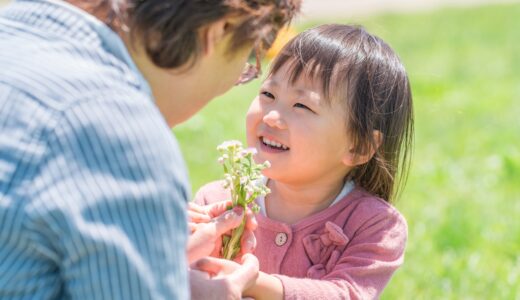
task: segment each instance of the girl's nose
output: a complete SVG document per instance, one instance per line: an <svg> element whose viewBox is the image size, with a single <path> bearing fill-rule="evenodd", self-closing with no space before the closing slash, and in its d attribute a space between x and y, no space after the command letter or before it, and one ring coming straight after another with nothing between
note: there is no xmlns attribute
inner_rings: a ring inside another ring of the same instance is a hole
<svg viewBox="0 0 520 300"><path fill-rule="evenodd" d="M264 115L263 120L265 123L271 127L275 127L279 129L286 129L286 124L283 120L279 111L275 110L271 110Z"/></svg>

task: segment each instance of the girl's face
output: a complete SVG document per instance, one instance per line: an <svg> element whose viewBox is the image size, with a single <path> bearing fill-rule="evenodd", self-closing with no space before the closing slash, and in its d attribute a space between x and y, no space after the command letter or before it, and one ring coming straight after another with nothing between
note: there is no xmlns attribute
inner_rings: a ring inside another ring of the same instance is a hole
<svg viewBox="0 0 520 300"><path fill-rule="evenodd" d="M337 180L344 177L352 167L350 163L351 156L350 152L351 144L347 137L345 114L343 107L337 101L327 104L321 91L320 82L314 82L304 75L300 76L297 82L291 84L287 75L289 71L287 65L271 76L262 84L259 94L253 101L247 114L246 125L248 145L257 149L256 161L261 162L268 160L272 166L264 171L264 175L271 179L290 184L309 184L328 181L328 179Z"/></svg>

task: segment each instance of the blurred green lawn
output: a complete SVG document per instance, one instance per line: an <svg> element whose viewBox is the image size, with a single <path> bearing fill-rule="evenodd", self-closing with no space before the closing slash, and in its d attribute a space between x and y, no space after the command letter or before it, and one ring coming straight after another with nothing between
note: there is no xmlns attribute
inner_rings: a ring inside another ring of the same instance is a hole
<svg viewBox="0 0 520 300"><path fill-rule="evenodd" d="M340 20L345 23L361 23L391 44L401 56L409 72L414 93L416 126L416 143L413 166L405 192L396 205L407 218L409 225L409 237L405 265L396 273L381 299L520 299L520 177L520 4L511 4L470 9L448 9L434 12L408 15L386 15L360 20ZM255 83L235 89L211 103L193 119L174 130L179 139L189 167L194 191L206 182L221 177L220 167L216 162L216 145L227 139L244 139L244 114L260 83ZM315 24L306 24L301 30Z"/></svg>

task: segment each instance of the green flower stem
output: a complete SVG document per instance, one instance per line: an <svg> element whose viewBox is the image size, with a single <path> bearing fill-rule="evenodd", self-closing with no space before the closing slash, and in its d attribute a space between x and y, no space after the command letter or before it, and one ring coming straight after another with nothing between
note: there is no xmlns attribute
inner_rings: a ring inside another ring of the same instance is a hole
<svg viewBox="0 0 520 300"><path fill-rule="evenodd" d="M232 233L231 237L226 246L224 249L223 257L229 260L233 260L236 256L240 250L240 240L244 231L246 222L246 218L245 209L244 207L244 215L241 223L239 227L235 228L232 232Z"/></svg>

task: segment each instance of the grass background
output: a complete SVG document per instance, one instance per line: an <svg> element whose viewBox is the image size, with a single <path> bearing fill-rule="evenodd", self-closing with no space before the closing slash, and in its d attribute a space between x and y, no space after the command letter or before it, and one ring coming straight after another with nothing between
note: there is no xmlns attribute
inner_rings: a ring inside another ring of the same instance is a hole
<svg viewBox="0 0 520 300"><path fill-rule="evenodd" d="M397 272L382 295L382 299L520 299L520 178L520 4L509 4L466 9L447 9L425 13L384 15L358 20L336 20L342 23L360 23L390 43L401 56L409 73L413 89L415 110L416 140L412 170L404 193L396 205L409 221L409 239L404 266ZM232 90L207 106L200 114L174 130L179 139L188 162L194 191L204 183L221 177L220 166L216 163L217 153L214 149L221 142L228 139L244 140L244 116L250 101L255 96L260 83L256 82ZM298 25L300 30L331 20L311 24Z"/></svg>

